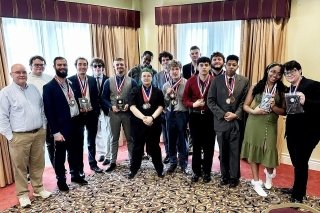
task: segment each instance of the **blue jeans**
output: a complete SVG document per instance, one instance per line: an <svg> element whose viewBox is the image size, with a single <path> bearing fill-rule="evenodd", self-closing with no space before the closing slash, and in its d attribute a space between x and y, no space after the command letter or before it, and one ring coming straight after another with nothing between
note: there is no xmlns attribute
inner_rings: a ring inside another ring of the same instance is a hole
<svg viewBox="0 0 320 213"><path fill-rule="evenodd" d="M176 164L178 163L177 152L178 154L179 160L179 164L182 168L186 168L188 163L188 148L186 138L187 118L188 112L183 112L178 111L174 112L167 112L166 115L167 122L168 140L169 156L170 160L170 164Z"/></svg>

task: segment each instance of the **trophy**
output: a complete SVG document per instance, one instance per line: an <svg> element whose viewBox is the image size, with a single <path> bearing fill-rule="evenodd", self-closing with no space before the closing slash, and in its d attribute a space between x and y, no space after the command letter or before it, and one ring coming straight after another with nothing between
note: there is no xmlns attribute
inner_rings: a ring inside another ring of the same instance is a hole
<svg viewBox="0 0 320 213"><path fill-rule="evenodd" d="M124 101L123 99L116 99L116 106L118 110L123 111L124 109L124 104L125 106Z"/></svg>
<svg viewBox="0 0 320 213"><path fill-rule="evenodd" d="M87 98L80 98L78 99L79 101L80 108L88 111L92 109L92 108L91 104Z"/></svg>

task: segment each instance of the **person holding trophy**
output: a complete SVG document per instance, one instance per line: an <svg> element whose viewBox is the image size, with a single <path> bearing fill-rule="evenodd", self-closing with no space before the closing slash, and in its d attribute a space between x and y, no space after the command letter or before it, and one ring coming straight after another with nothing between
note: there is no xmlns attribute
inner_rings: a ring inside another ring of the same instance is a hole
<svg viewBox="0 0 320 213"><path fill-rule="evenodd" d="M302 76L302 67L297 61L294 60L284 63L284 74L286 79L290 84L288 91L285 95L287 111L286 128L286 136L288 149L294 170L294 182L292 188L285 188L281 191L291 195L291 202L302 202L306 194L306 190L308 178L308 163L311 155L314 149L320 140L319 127L313 123L320 120L319 107L320 109L320 82L309 79Z"/></svg>
<svg viewBox="0 0 320 213"><path fill-rule="evenodd" d="M244 111L249 114L247 119L241 153L241 158L247 159L250 164L253 178L251 182L253 188L260 196L265 197L268 195L262 187L262 182L259 178L259 168L261 163L265 167L264 171L266 179L264 185L266 189L270 189L272 186L272 179L275 177L276 173L275 167L279 165L277 146L277 129L278 117L285 114L285 107L284 94L286 88L282 81L282 78L284 70L282 65L278 63L273 63L268 65L265 69L263 78L255 85L251 86L243 106Z"/></svg>
<svg viewBox="0 0 320 213"><path fill-rule="evenodd" d="M134 79L126 75L126 67L123 58L116 58L113 63L113 66L115 71L115 75L106 80L103 86L103 91L101 97L101 106L104 111L109 111L112 138L111 147L111 155L110 164L106 171L107 172L113 171L116 167L116 162L118 151L120 133L121 129L121 124L126 138L129 156L130 163L131 163L133 142L131 135L130 117L129 106L129 99L130 91L137 87L137 84Z"/></svg>
<svg viewBox="0 0 320 213"><path fill-rule="evenodd" d="M79 117L81 132L79 144L83 154L84 132L84 127L86 127L87 133L88 155L88 159L91 170L97 173L102 173L102 169L97 166L97 162L95 158L96 152L96 136L97 132L98 118L100 113L100 109L98 101L99 97L97 85L95 78L91 76L87 75L88 65L88 60L82 57L78 57L75 62L75 66L77 70L77 74L68 78L72 83L74 90L76 101L78 102L80 109L80 113ZM78 162L80 171L82 176L84 177L83 168L83 160L80 162ZM83 181L79 184L88 184Z"/></svg>

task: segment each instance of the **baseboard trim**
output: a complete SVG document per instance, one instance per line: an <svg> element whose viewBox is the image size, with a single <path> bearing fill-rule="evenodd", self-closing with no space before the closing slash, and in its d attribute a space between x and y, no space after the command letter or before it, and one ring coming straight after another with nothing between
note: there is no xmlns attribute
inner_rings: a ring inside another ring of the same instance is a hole
<svg viewBox="0 0 320 213"><path fill-rule="evenodd" d="M316 171L320 171L320 160L310 159L309 162L309 169L316 170ZM286 153L282 153L281 156L281 163L289 165L293 165L292 164L289 154Z"/></svg>

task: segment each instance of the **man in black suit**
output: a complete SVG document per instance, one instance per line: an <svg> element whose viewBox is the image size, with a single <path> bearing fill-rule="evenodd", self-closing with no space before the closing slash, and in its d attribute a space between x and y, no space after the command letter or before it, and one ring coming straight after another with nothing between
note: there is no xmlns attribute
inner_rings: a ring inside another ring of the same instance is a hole
<svg viewBox="0 0 320 213"><path fill-rule="evenodd" d="M313 123L320 120L319 110L320 106L320 82L309 79L302 76L302 70L301 66L298 62L293 60L284 64L285 69L284 74L287 81L291 84L286 95L287 118L286 119L286 136L288 149L294 170L294 183L292 189L282 189L282 192L291 194L291 202L302 202L303 198L306 194L306 189L308 177L308 163L311 155L314 149L320 140L319 127Z"/></svg>
<svg viewBox="0 0 320 213"><path fill-rule="evenodd" d="M99 114L98 125L98 129L96 137L96 153L98 156L98 160L99 162L103 162L102 165L106 165L110 164L110 160L112 136L111 132L110 123L110 118L108 115L109 112L108 109L105 111L100 107L100 116ZM93 77L96 79L99 96L98 95L99 101L98 100L99 104L101 107L101 96L103 88L104 83L108 78L104 73L105 68L105 64L103 60L99 58L93 58L90 64L93 73Z"/></svg>
<svg viewBox="0 0 320 213"><path fill-rule="evenodd" d="M62 57L56 57L54 60L54 68L56 72L56 76L48 83L44 85L43 90L44 111L47 118L48 124L54 137L55 145L55 157L54 162L58 188L62 191L67 191L70 189L66 183L65 168L64 164L66 157L66 151L68 151L68 160L71 177L71 181L83 184L88 183L80 175L78 163L83 154L78 144L80 132L79 124L79 108L75 98L73 89L70 81L66 79L68 72L68 67L66 59Z"/></svg>
<svg viewBox="0 0 320 213"><path fill-rule="evenodd" d="M97 162L95 158L96 151L96 147L95 140L97 132L98 118L100 113L100 109L98 101L99 97L97 83L94 77L90 76L86 74L88 67L88 61L82 57L78 57L75 62L75 66L77 70L77 74L69 78L72 84L74 91L75 98L78 103L80 107L80 115L79 113L80 121L79 125L81 129L80 139L79 143L81 143L83 148L84 134L84 127L86 127L87 133L88 157L90 168L97 173L102 173L102 169L97 166ZM83 160L79 163L78 161L79 167L83 169Z"/></svg>
<svg viewBox="0 0 320 213"><path fill-rule="evenodd" d="M183 76L187 80L194 75L198 74L200 72L197 69L197 61L200 56L201 56L200 49L198 46L192 46L190 49L190 54L189 54L192 61L189 63L183 66L182 70Z"/></svg>

